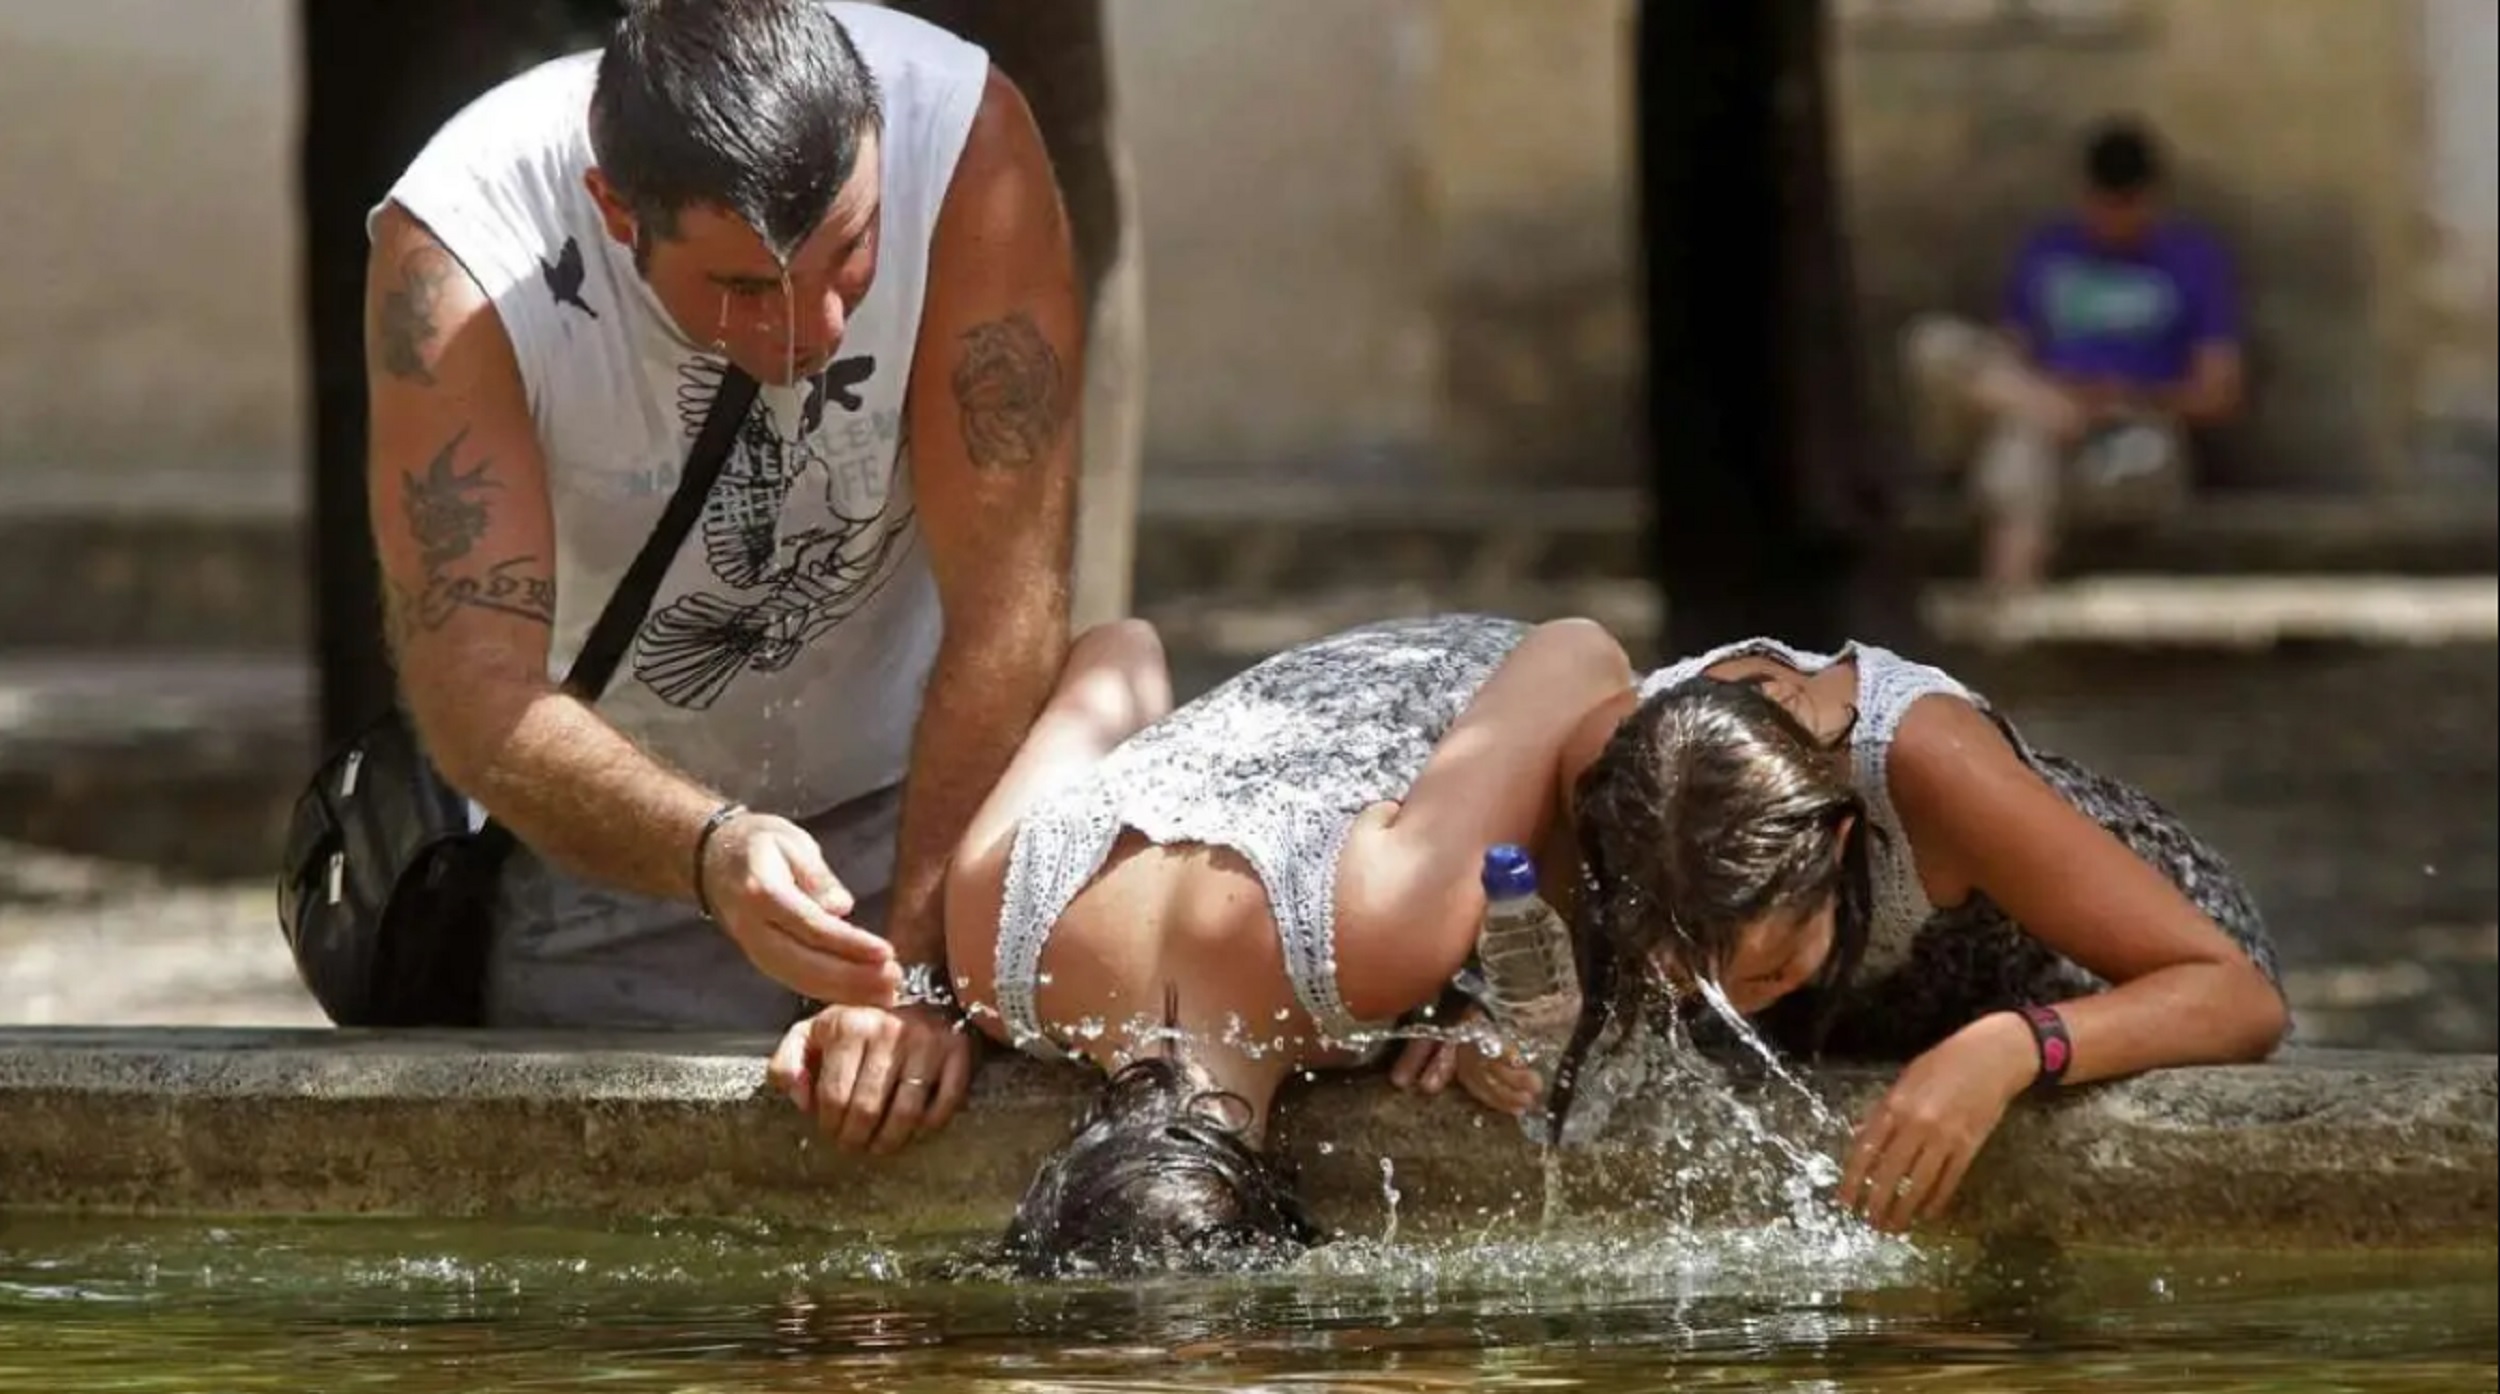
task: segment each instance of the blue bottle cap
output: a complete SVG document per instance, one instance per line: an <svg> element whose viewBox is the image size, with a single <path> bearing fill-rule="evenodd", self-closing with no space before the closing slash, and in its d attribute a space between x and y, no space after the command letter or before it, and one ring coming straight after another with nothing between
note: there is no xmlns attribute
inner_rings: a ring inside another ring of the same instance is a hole
<svg viewBox="0 0 2500 1394"><path fill-rule="evenodd" d="M1530 896L1537 892L1537 875L1535 866L1525 850L1515 844L1496 844L1488 849L1484 857L1482 884L1489 898L1497 900Z"/></svg>

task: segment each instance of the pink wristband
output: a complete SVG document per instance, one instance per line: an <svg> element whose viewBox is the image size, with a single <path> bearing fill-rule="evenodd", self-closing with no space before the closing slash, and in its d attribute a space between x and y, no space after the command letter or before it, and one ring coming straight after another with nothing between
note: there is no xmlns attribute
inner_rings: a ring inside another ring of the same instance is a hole
<svg viewBox="0 0 2500 1394"><path fill-rule="evenodd" d="M2037 1004L2026 1004L2018 1009L2033 1033L2038 1052L2039 1072L2030 1088L2030 1093L2045 1094L2055 1092L2060 1086L2071 1063L2072 1043L2064 1019L2054 1008Z"/></svg>

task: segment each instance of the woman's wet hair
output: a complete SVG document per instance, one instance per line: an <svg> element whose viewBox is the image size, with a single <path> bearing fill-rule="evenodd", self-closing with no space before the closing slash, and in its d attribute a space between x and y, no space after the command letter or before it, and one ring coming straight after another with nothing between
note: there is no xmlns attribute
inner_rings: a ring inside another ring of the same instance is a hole
<svg viewBox="0 0 2500 1394"><path fill-rule="evenodd" d="M1616 728L1600 755L1578 778L1572 799L1585 875L1574 921L1584 1009L1558 1069L1548 1106L1558 1137L1587 1054L1610 1020L1637 1021L1663 985L1661 967L1677 978L1717 981L1734 958L1746 929L1767 918L1806 916L1832 904L1836 928L1832 952L1797 996L1829 1005L1855 970L1866 944L1871 896L1868 847L1873 831L1851 773L1847 729L1827 743L1753 680L1728 681L1696 676L1650 695ZM1828 1015L1805 1025L1809 1041L1818 1043Z"/></svg>
<svg viewBox="0 0 2500 1394"><path fill-rule="evenodd" d="M1176 1058L1149 1055L1110 1074L1065 1144L1044 1163L1020 1202L1003 1242L1008 1260L1023 1276L1118 1275L1160 1271L1238 1270L1289 1259L1322 1237L1301 1203L1289 1163L1257 1150L1242 1133L1253 1110L1238 1095L1199 1088Z"/></svg>

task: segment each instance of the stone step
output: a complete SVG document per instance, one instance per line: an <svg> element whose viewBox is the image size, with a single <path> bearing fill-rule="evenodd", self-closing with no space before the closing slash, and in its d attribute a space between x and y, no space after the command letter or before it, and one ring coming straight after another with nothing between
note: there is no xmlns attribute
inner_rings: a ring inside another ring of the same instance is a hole
<svg viewBox="0 0 2500 1394"><path fill-rule="evenodd" d="M305 649L310 628L309 556L302 527L293 511L278 507L215 508L197 501L141 502L123 508L28 506L0 507L0 654L27 649L247 652L287 653Z"/></svg>
<svg viewBox="0 0 2500 1394"><path fill-rule="evenodd" d="M1403 583L1497 593L1514 586L1640 576L1644 498L1634 489L1532 491L1159 479L1146 491L1135 564L1141 605L1196 595L1295 595ZM162 489L113 504L84 496L0 491L0 649L305 653L312 609L308 551L297 509L284 499L193 496ZM2131 574L2305 573L2452 576L2500 572L2500 525L2490 494L2364 500L2291 496L2220 496L2156 533L2079 535L2067 557L2076 572ZM1951 505L1922 505L1907 522L1906 560L1923 574L1952 578L1972 571L1972 534Z"/></svg>
<svg viewBox="0 0 2500 1394"><path fill-rule="evenodd" d="M261 878L271 873L296 787L311 769L317 717L312 667L299 657L175 651L0 655L0 838L153 866L189 876Z"/></svg>

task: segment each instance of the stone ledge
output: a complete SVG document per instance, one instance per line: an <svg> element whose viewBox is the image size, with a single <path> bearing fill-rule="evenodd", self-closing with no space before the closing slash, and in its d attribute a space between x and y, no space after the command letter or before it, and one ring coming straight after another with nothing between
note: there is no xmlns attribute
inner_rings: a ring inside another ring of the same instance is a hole
<svg viewBox="0 0 2500 1394"><path fill-rule="evenodd" d="M1530 489L1422 482L1354 484L1321 478L1197 478L1148 476L1141 499L1137 586L1140 595L1258 594L1407 579L1505 584L1642 576L1647 494L1638 488L1598 487ZM2488 489L2429 489L2371 496L2258 492L2215 492L2157 528L2082 527L2060 544L2064 570L2074 574L2229 575L2251 573L2487 575L2500 563L2500 534ZM1896 559L1914 575L1951 578L1975 571L1978 535L1966 507L1952 498L1921 493L1903 503Z"/></svg>
<svg viewBox="0 0 2500 1394"><path fill-rule="evenodd" d="M275 864L289 811L316 757L315 673L299 656L159 651L0 656L0 839L137 862L193 876L264 881Z"/></svg>
<svg viewBox="0 0 2500 1394"><path fill-rule="evenodd" d="M1059 1141L1083 1093L1083 1075L1018 1059L991 1058L966 1112L944 1136L889 1161L854 1160L812 1140L801 1117L762 1088L763 1038L18 1027L0 1032L0 1209L307 1213L736 1215L902 1234L991 1230L1001 1223L1039 1158ZM2500 1213L2500 1091L2493 1057L2294 1051L2268 1066L2176 1071L2088 1090L2054 1107L2019 1106L1971 1174L1955 1228L2100 1243L2490 1247ZM1383 1160L1393 1164L1401 1225L1478 1228L1507 1213L1533 1224L1544 1188L1535 1151L1511 1129L1453 1101L1410 1101L1374 1079L1336 1078L1300 1091L1280 1111L1280 1130L1325 1221L1359 1233L1384 1223ZM1622 1209L1624 1195L1658 1191L1662 1158L1642 1147L1607 1145L1571 1159L1562 1194L1577 1214ZM1743 1176L1676 1192L1668 1209L1688 1223L1746 1219ZM1814 1087L1845 1116L1873 1097L1881 1072L1832 1070ZM1773 1097L1765 1117L1793 1128L1801 1106Z"/></svg>

